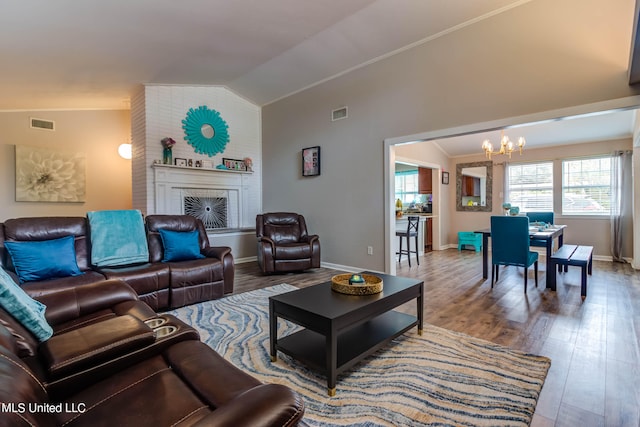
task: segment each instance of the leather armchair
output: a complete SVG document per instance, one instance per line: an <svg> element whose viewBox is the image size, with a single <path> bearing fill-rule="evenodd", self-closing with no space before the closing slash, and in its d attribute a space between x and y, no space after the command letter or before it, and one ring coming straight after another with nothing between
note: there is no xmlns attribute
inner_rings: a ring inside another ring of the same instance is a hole
<svg viewBox="0 0 640 427"><path fill-rule="evenodd" d="M256 234L258 239L257 252L258 265L263 273L302 271L307 269L320 267L320 244L318 236L308 234L305 220L303 216L296 213L279 212L259 214L256 218Z"/></svg>

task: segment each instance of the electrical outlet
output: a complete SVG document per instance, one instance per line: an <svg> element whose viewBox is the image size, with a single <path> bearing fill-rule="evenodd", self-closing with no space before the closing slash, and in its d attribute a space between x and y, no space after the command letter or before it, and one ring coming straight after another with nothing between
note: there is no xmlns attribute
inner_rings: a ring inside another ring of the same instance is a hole
<svg viewBox="0 0 640 427"><path fill-rule="evenodd" d="M373 255L373 248L372 246L368 246L367 249L367 254L369 255Z"/></svg>

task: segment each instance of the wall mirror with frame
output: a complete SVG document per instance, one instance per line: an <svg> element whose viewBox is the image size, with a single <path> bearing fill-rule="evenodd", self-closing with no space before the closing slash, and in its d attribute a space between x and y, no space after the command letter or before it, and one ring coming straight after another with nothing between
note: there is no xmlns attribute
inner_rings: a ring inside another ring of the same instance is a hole
<svg viewBox="0 0 640 427"><path fill-rule="evenodd" d="M461 163L456 165L456 211L482 212L492 212L492 187L493 165L491 161L483 161L485 162Z"/></svg>

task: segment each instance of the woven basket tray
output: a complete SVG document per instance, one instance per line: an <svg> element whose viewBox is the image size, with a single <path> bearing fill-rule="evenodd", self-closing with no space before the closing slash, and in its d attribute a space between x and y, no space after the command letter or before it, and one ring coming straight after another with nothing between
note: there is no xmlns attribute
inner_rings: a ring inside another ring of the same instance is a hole
<svg viewBox="0 0 640 427"><path fill-rule="evenodd" d="M345 294L356 295L369 295L378 293L383 290L383 280L377 276L369 274L360 274L365 280L366 284L349 284L349 280L352 274L341 274L332 277L332 289L337 292Z"/></svg>

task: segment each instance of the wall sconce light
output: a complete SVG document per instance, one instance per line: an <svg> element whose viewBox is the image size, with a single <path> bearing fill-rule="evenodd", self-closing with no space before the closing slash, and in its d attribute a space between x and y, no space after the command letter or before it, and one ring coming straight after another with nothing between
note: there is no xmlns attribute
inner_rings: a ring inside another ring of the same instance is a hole
<svg viewBox="0 0 640 427"><path fill-rule="evenodd" d="M132 145L129 143L122 143L118 148L118 154L123 158L129 160L132 158Z"/></svg>

